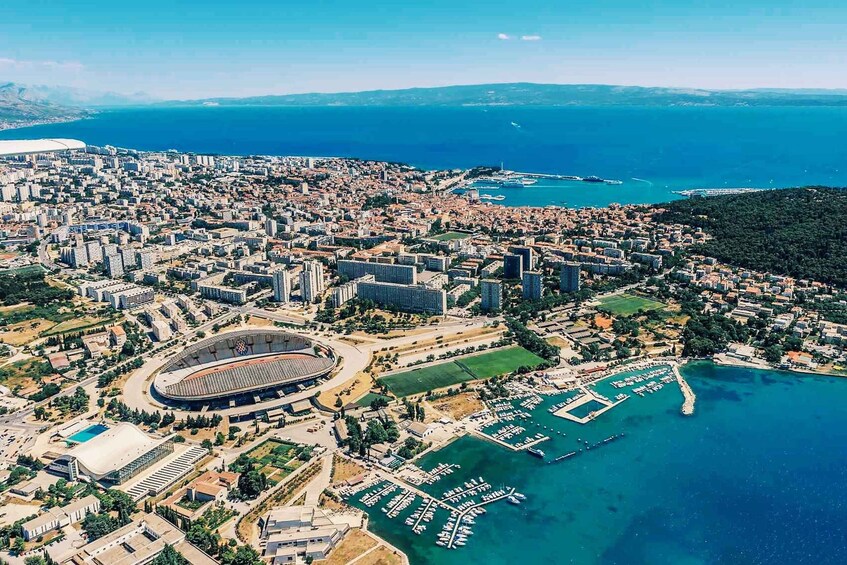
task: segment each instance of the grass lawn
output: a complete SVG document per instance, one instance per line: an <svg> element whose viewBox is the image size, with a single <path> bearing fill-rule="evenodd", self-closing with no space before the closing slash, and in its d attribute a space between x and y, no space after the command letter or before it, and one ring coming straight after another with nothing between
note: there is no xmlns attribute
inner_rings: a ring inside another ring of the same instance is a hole
<svg viewBox="0 0 847 565"><path fill-rule="evenodd" d="M466 233L451 231L441 234L430 237L437 241L448 241L464 239L471 237L471 235Z"/></svg>
<svg viewBox="0 0 847 565"><path fill-rule="evenodd" d="M522 366L536 366L544 360L524 348L516 346L466 357L456 361L448 361L434 365L391 375L378 379L384 384L399 398L450 386L473 380L484 379L511 372Z"/></svg>
<svg viewBox="0 0 847 565"><path fill-rule="evenodd" d="M391 398L386 396L374 393L369 393L364 396L355 402L355 404L362 407L370 406L371 402L379 398L383 398L389 401L393 400Z"/></svg>
<svg viewBox="0 0 847 565"><path fill-rule="evenodd" d="M99 326L105 326L113 323L116 319L112 318L101 318L93 316L85 316L63 321L41 334L47 336L83 330L87 330Z"/></svg>
<svg viewBox="0 0 847 565"><path fill-rule="evenodd" d="M633 295L624 293L619 295L608 296L600 299L600 309L609 312L613 315L618 316L630 316L641 311L645 311L662 309L666 307L664 303Z"/></svg>
<svg viewBox="0 0 847 565"><path fill-rule="evenodd" d="M460 359L457 362L480 379L485 379L512 372L522 366L535 367L544 362L542 358L519 346L515 346L488 352Z"/></svg>

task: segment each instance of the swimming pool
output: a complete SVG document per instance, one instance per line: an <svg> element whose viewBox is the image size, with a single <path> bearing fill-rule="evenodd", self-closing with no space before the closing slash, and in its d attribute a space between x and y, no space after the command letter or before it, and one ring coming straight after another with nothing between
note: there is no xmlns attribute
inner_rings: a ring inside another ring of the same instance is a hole
<svg viewBox="0 0 847 565"><path fill-rule="evenodd" d="M95 437L108 430L108 426L100 424L94 424L68 437L66 441L74 443L83 443Z"/></svg>

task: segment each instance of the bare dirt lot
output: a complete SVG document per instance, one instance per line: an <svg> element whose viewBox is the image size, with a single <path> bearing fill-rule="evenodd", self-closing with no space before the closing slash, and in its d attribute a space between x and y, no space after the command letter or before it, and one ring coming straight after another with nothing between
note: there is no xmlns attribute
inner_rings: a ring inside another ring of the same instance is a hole
<svg viewBox="0 0 847 565"><path fill-rule="evenodd" d="M439 411L447 414L455 420L459 420L471 414L484 409L485 407L484 403L477 397L477 393L473 392L467 392L451 396L438 399L430 403L434 408Z"/></svg>

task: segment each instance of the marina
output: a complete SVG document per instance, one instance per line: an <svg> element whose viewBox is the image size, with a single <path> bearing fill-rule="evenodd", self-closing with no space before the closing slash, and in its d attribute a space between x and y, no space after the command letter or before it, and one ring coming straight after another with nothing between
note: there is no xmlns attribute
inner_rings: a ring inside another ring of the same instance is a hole
<svg viewBox="0 0 847 565"><path fill-rule="evenodd" d="M761 415L767 402L791 407L799 398L819 403L833 382L813 384L810 398L797 387L781 384L790 379L771 372L726 368L696 363L678 367L669 362L650 360L610 369L584 387L614 402L622 394L629 398L585 424L558 417L549 409L586 393L580 389L555 391L519 382L508 383L509 397L489 401L490 417L478 426L485 432L525 430L496 442L471 426L468 434L414 462L418 479L437 475L437 480L416 487L392 476L396 489L387 489L385 475L348 500L369 512L371 528L408 554L411 562L444 565L507 561L560 562L563 543L570 547L568 560L581 563L626 562L632 551L657 551L641 536L678 534L678 521L671 515L659 514L656 523L641 521L640 516L654 508L681 508L693 513L704 504L739 527L737 513L723 511L722 501L705 485L685 482L684 488L675 477L686 474L695 460L699 471L732 478L746 489L758 479L736 473L737 464L727 465L722 444L702 440L719 432L724 439L740 433L746 441L762 441L762 428L748 418L751 408ZM687 393L674 382L677 370L693 394L711 390L710 409L697 418L683 418L679 411ZM402 494L401 487L418 495L395 519L379 509ZM662 562L680 562L691 548L672 541L657 554ZM533 541L503 552L498 541L505 534ZM519 450L514 446L540 433L549 438L537 446ZM770 418L766 426L789 436L788 423ZM755 458L760 451L746 449L739 452L732 441L732 457ZM631 391L653 381L664 385L640 396ZM720 530L720 544L736 539L728 526ZM368 508L358 498L369 500L380 494L380 503ZM761 543L770 543L767 531L755 532ZM697 524L689 527L699 536L708 535ZM759 392L754 397L748 394L754 385ZM713 561L708 555L700 553L703 562ZM592 540L589 549L582 540Z"/></svg>

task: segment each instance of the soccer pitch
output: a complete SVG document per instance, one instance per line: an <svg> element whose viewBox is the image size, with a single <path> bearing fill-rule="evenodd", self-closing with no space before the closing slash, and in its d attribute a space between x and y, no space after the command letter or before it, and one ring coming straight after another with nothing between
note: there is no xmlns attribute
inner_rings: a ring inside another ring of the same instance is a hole
<svg viewBox="0 0 847 565"><path fill-rule="evenodd" d="M467 233L459 232L449 231L442 234L436 235L430 238L439 241L449 241L469 238L471 235Z"/></svg>
<svg viewBox="0 0 847 565"><path fill-rule="evenodd" d="M473 380L484 379L511 372L522 366L536 367L545 360L521 347L516 346L479 354L453 361L447 361L434 365L391 375L378 379L398 398L438 389Z"/></svg>
<svg viewBox="0 0 847 565"><path fill-rule="evenodd" d="M616 316L630 316L641 311L646 311L662 309L666 307L664 303L625 293L623 294L604 297L600 299L600 309L607 311Z"/></svg>
<svg viewBox="0 0 847 565"><path fill-rule="evenodd" d="M536 367L545 360L522 347L510 347L457 360L456 363L462 366L475 375L478 379L485 379L512 372L523 366Z"/></svg>

